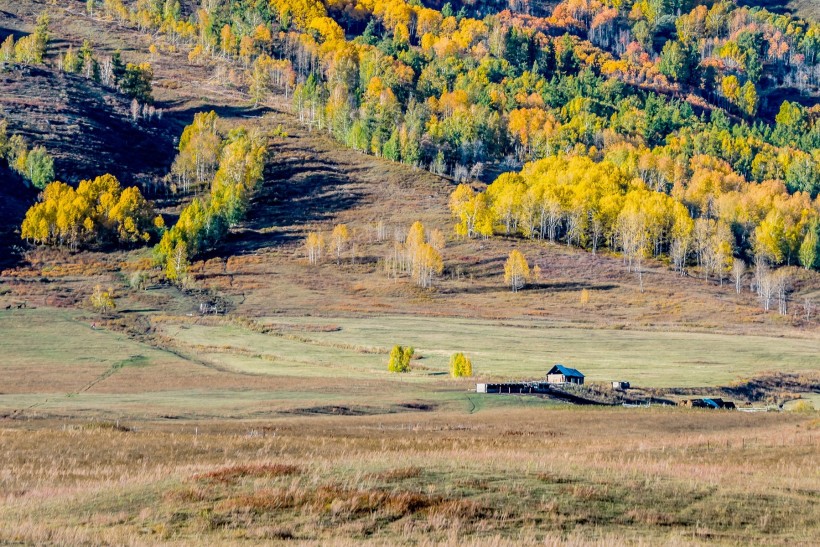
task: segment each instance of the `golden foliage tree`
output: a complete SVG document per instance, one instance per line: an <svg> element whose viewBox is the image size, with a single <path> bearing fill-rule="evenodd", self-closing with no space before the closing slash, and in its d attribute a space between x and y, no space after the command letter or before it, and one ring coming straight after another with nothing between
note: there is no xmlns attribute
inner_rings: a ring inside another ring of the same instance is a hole
<svg viewBox="0 0 820 547"><path fill-rule="evenodd" d="M110 288L106 291L102 289L100 285L96 285L92 294L90 297L90 302L93 308L103 315L104 315L115 309L115 303L113 297L113 292Z"/></svg>
<svg viewBox="0 0 820 547"><path fill-rule="evenodd" d="M337 224L334 228L331 234L331 241L330 239L331 250L335 253L337 264L340 264L342 255L350 238L350 232L346 224Z"/></svg>
<svg viewBox="0 0 820 547"><path fill-rule="evenodd" d="M525 257L521 252L516 249L511 251L505 264L504 273L504 280L506 284L510 286L513 292L517 292L525 286L530 277L530 269Z"/></svg>
<svg viewBox="0 0 820 547"><path fill-rule="evenodd" d="M195 114L193 122L183 131L178 147L179 153L173 163L171 172L176 178L176 186L187 192L192 184L199 185L210 183L218 166L222 143L222 139L217 131L217 114L213 111Z"/></svg>
<svg viewBox="0 0 820 547"><path fill-rule="evenodd" d="M116 178L109 174L94 179L81 181L77 189L58 181L49 184L42 193L41 200L29 209L22 224L21 237L39 244L67 246L74 249L84 244L105 242L112 239L121 243L136 243L150 240L153 225L154 211L136 187L122 188Z"/></svg>
<svg viewBox="0 0 820 547"><path fill-rule="evenodd" d="M263 176L267 148L264 137L261 133L240 127L231 131L223 141L215 132L216 115L212 112L198 118L183 134L180 157L190 151L189 158L195 158L200 144L193 144L200 136L206 140L209 155L218 151L218 166L210 182L211 194L205 199L197 198L181 211L177 224L164 232L161 240L154 250L154 262L163 267L168 278L173 281L184 282L188 261L204 249L213 248L224 237L228 230L243 218L252 195ZM212 137L217 139L210 143Z"/></svg>
<svg viewBox="0 0 820 547"><path fill-rule="evenodd" d="M403 373L411 370L410 362L414 354L414 348L410 347L404 347L396 344L392 349L389 356L388 369L391 372Z"/></svg>
<svg viewBox="0 0 820 547"><path fill-rule="evenodd" d="M451 376L455 378L462 377L471 377L473 374L472 364L469 358L460 352L452 355L449 363Z"/></svg>
<svg viewBox="0 0 820 547"><path fill-rule="evenodd" d="M445 247L445 239L443 234L439 229L434 229L428 232L420 221L416 221L410 228L403 242L396 241L392 251L385 259L385 268L389 275L397 276L399 272L407 274L422 288L431 288L436 276L442 274L444 265L440 251Z"/></svg>
<svg viewBox="0 0 820 547"><path fill-rule="evenodd" d="M310 264L318 264L321 259L322 249L324 246L324 239L321 233L313 231L309 232L305 240L305 247L308 254L308 260Z"/></svg>

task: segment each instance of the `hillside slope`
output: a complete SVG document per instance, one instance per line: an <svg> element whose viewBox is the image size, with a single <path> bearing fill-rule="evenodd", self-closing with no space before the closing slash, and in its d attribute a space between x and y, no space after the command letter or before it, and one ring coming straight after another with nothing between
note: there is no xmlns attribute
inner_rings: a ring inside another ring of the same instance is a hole
<svg viewBox="0 0 820 547"><path fill-rule="evenodd" d="M816 20L820 19L820 3L816 0L738 0L738 4L753 7L759 7L775 13L793 15L807 19Z"/></svg>
<svg viewBox="0 0 820 547"><path fill-rule="evenodd" d="M43 145L55 159L55 170L57 179L72 183L106 173L113 174L124 183L144 185L163 175L173 158L173 138L170 132L163 131L164 121L132 121L130 114L130 103L126 98L80 76L40 67L12 66L0 74L0 111L9 123L9 132L21 134L32 145Z"/></svg>
<svg viewBox="0 0 820 547"><path fill-rule="evenodd" d="M78 76L38 67L10 66L0 73L0 116L8 121L8 134L22 134L29 146L43 145L55 159L55 178L75 185L79 180L92 178L108 172L125 184L138 184L150 192L154 183L166 173L174 155L174 139L177 132L173 120L132 121L129 112L129 103L126 98ZM9 266L16 258L12 248L21 243L16 232L28 208L35 200L37 193L16 175L4 169L0 184L0 266Z"/></svg>
<svg viewBox="0 0 820 547"><path fill-rule="evenodd" d="M138 154L121 153L107 141L94 161L128 169L138 178L164 175L173 158L173 140L196 111L215 108L228 127L240 123L269 130L281 125L289 137L273 139L271 164L246 222L237 227L225 243L193 265L196 287L225 294L236 302L238 314L261 318L273 312L297 314L399 313L507 319L525 317L621 328L721 329L732 332L786 330L801 325L799 317L783 318L762 312L747 283L742 294L736 295L733 287L676 275L662 262L652 262L645 276L645 291L641 293L637 276L628 272L617 255L593 254L559 245L510 237L465 241L454 238L447 202L454 182L408 166L352 152L323 132L310 132L300 125L284 101L271 103L272 113L260 119L263 109L254 109L231 77L231 63L218 59L192 65L182 51L164 52L155 59L155 96L167 110L161 125L143 129L122 117L122 130L139 132L133 137L164 148ZM383 264L395 241L417 220L448 235L444 272L434 292L417 289L406 276L397 280L386 275ZM127 28L112 29L113 23L57 11L54 20L69 41L76 44L90 34L101 37L100 54L149 42L149 37ZM317 268L307 267L302 242L310 229L328 233L339 222L349 223L356 241L339 265L329 258ZM520 248L543 272L528 291L512 296L503 281L504 261L512 248ZM115 271L124 255L55 258L50 254L32 254L32 271L54 259L75 263L106 259ZM799 301L817 285L812 275L796 271L792 286ZM83 301L94 281L112 282L108 276L92 277L70 289L77 304ZM52 141L57 155L68 159L77 152L69 137ZM121 114L127 103L121 100L106 110L107 121ZM54 286L29 287L30 294L47 294ZM106 107L105 92L86 100ZM105 135L105 124L87 127L92 134ZM384 238L375 237L378 222L386 224ZM140 51L128 53L132 61L148 57ZM580 302L584 289L591 293L591 303ZM54 78L70 86L82 80ZM29 111L19 110L14 114L24 121ZM34 74L45 85L48 76ZM180 311L191 302L181 299ZM30 99L21 90L22 103Z"/></svg>
<svg viewBox="0 0 820 547"><path fill-rule="evenodd" d="M18 232L20 221L24 216L25 212L36 196L36 191L30 187L15 173L2 166L0 170L0 270L14 264L19 258L20 244Z"/></svg>

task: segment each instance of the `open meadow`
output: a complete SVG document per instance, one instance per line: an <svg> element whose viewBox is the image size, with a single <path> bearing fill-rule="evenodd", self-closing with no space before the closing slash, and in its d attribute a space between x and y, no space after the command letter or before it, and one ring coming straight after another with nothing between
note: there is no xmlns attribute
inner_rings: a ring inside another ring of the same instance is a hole
<svg viewBox="0 0 820 547"><path fill-rule="evenodd" d="M493 322L464 319L387 316L364 318L278 317L274 320L244 321L231 318L148 315L154 338L143 341L106 328L95 328L100 319L79 312L41 308L0 312L0 352L3 356L0 413L23 417L81 416L110 419L231 416L250 417L336 406L353 412L385 412L417 407L462 410L475 406L474 381L536 380L555 362L567 362L585 372L588 382L605 384L613 380L628 380L634 388L715 388L734 385L755 377L789 371L816 378L820 370L815 339L680 332L590 329L544 322ZM398 376L387 371L388 352L396 342L416 349L412 373ZM448 365L450 354L466 350L473 361L475 379L450 379Z"/></svg>
<svg viewBox="0 0 820 547"><path fill-rule="evenodd" d="M252 322L218 318L156 315L154 338L142 341L102 326L94 315L70 310L38 308L0 312L2 375L0 405L0 541L30 543L180 544L268 542L410 544L746 544L750 542L812 544L820 532L819 420L815 412L749 413L656 408L578 407L539 397L478 395L471 380L451 380L445 372L448 353L469 345L480 378L529 378L543 374L546 364L561 354L598 381L625 376L639 386L716 386L779 367L816 374L816 344L810 339L712 334L594 330L544 324L387 316L366 318L280 317ZM410 375L386 373L387 346L395 340L415 345L420 356Z"/></svg>

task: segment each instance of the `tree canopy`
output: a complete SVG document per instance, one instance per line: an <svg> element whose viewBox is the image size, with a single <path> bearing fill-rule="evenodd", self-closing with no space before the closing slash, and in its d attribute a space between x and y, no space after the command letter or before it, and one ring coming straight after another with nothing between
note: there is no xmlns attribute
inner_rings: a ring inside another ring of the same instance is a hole
<svg viewBox="0 0 820 547"><path fill-rule="evenodd" d="M119 182L114 176L107 174L94 179L81 181L76 189L57 180L46 186L39 201L28 210L22 225L22 238L41 244L64 246L76 249L82 246L91 246L112 242L123 244L145 243L149 241L154 228L154 212L149 202L145 200L137 187L122 188Z"/></svg>

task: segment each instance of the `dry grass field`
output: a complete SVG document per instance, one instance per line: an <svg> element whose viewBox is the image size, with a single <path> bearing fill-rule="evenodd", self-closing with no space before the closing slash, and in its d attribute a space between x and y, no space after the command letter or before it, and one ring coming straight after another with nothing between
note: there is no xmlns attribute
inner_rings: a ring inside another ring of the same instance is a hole
<svg viewBox="0 0 820 547"><path fill-rule="evenodd" d="M265 179L246 221L231 232L228 240L192 265L192 285L184 290L161 282L148 249L110 252L30 250L21 258L0 262L0 388L0 544L328 544L813 545L820 536L820 415L804 402L820 403L820 324L804 303L820 304L820 275L793 268L789 314L763 313L746 280L740 295L731 284L675 275L662 261L648 263L643 291L617 255L585 253L559 245L509 238L470 242L455 238L446 205L453 181L342 148L321 132L301 128L282 101L251 109L239 72L222 60L191 66L185 53L158 38L82 16L84 1L50 6L63 45L91 37L101 52L121 49L129 62L148 60L147 46L157 40L155 95L165 111L164 143L174 139L197 111L215 108L226 126L282 127L288 136L273 138ZM670 408L575 407L549 398L476 395L476 380L537 379L556 361L581 369L598 387L613 379L628 380L648 394L680 398L694 392L763 403L786 403L787 411L748 413ZM416 220L446 233L445 271L430 291L384 274L383 260L399 236ZM339 264L330 258L309 266L301 243L310 229L327 233L340 221L349 224L354 238ZM517 247L543 272L526 290L513 294L503 284L503 261ZM2 27L24 31L47 2L0 3ZM412 373L388 374L387 355L394 344L413 345L417 353ZM88 298L96 284L113 289L118 309L105 318L89 310ZM477 378L456 380L448 376L448 357L458 350L472 357ZM200 316L198 305L218 297L228 303L227 315ZM171 219L187 196L163 196L159 204ZM137 271L150 274L147 290L133 289L127 280ZM70 169L77 148L66 147L60 158ZM17 84L2 98L10 104L23 92ZM162 169L170 154L133 179ZM83 108L68 101L66 113Z"/></svg>
<svg viewBox="0 0 820 547"><path fill-rule="evenodd" d="M812 544L820 532L818 517L818 418L807 415L716 413L673 410L507 409L468 414L451 412L335 417L289 417L268 420L144 423L15 422L0 429L0 541L29 543L184 544L299 541L314 544L592 544Z"/></svg>

